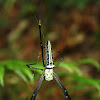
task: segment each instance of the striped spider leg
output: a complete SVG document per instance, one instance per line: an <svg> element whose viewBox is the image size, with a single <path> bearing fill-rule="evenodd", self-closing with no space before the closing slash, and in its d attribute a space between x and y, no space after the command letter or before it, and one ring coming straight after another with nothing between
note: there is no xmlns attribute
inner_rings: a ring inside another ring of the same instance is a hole
<svg viewBox="0 0 100 100"><path fill-rule="evenodd" d="M37 86L34 91L32 95L31 100L35 100L36 97L41 85L44 78L44 74L42 74L38 83Z"/></svg>
<svg viewBox="0 0 100 100"><path fill-rule="evenodd" d="M71 98L69 96L67 91L61 82L57 75L56 76L55 72L53 76L57 82L62 90L64 94L67 99L67 100L71 100Z"/></svg>

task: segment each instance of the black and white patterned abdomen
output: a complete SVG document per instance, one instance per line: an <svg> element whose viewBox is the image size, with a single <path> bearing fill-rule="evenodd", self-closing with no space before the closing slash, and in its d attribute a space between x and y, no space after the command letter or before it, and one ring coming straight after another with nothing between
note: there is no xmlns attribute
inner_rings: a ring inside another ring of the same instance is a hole
<svg viewBox="0 0 100 100"><path fill-rule="evenodd" d="M49 40L48 39L45 43L45 64L47 68L50 67L48 68L53 67L54 67L54 62L52 50L52 46Z"/></svg>

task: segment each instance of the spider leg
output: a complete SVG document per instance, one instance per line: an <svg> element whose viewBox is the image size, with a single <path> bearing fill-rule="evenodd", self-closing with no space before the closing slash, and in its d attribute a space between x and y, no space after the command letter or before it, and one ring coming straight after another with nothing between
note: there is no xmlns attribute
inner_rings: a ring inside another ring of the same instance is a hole
<svg viewBox="0 0 100 100"><path fill-rule="evenodd" d="M42 0L41 0L40 11L39 22L38 26L39 24L39 28L40 38L40 43L42 54L42 58L44 68L45 66L44 61L44 57L43 53L44 55L43 48L44 48L43 45L42 40L41 27L41 12L42 4Z"/></svg>
<svg viewBox="0 0 100 100"><path fill-rule="evenodd" d="M67 99L67 100L71 100L71 99L68 94L67 90L65 88L56 74L54 72L54 77L57 82L62 90L64 94Z"/></svg>
<svg viewBox="0 0 100 100"><path fill-rule="evenodd" d="M32 69L42 70L43 72L43 69L32 67L29 65L33 65L35 64L33 64L25 65L29 68L34 68Z"/></svg>
<svg viewBox="0 0 100 100"><path fill-rule="evenodd" d="M53 68L53 69L58 66L59 63L64 59L60 51L56 49L51 49L58 52L62 58L61 59Z"/></svg>
<svg viewBox="0 0 100 100"><path fill-rule="evenodd" d="M34 91L32 95L31 100L35 100L36 97L41 85L44 77L44 75L42 74L38 83L37 86Z"/></svg>

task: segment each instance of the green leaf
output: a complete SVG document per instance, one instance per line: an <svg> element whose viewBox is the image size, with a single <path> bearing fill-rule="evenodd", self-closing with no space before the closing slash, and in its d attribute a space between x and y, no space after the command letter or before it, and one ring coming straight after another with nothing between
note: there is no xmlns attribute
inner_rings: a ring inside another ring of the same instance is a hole
<svg viewBox="0 0 100 100"><path fill-rule="evenodd" d="M4 74L5 70L3 66L0 66L0 83L3 87L4 85Z"/></svg>
<svg viewBox="0 0 100 100"><path fill-rule="evenodd" d="M33 76L35 75L31 73L33 72L29 69L28 68L24 68L23 71L29 78L32 84L34 81L34 77Z"/></svg>
<svg viewBox="0 0 100 100"><path fill-rule="evenodd" d="M27 83L27 79L25 75L19 70L15 70L15 73L19 76Z"/></svg>
<svg viewBox="0 0 100 100"><path fill-rule="evenodd" d="M100 94L100 79L95 79L87 77L81 76L76 75L78 74L71 73L61 72L61 71L56 74L59 76L67 76L67 78L68 79L68 77L70 77L69 80L67 80L66 81L66 85L68 81L69 83L70 84L74 82L74 87L72 88L79 89L84 88L86 86L91 86L95 87L98 91ZM75 85L75 83L76 83L76 84Z"/></svg>
<svg viewBox="0 0 100 100"><path fill-rule="evenodd" d="M99 71L100 69L100 64L96 61L92 59L82 59L84 60L80 60L73 63L80 65L81 64L90 64L97 68Z"/></svg>
<svg viewBox="0 0 100 100"><path fill-rule="evenodd" d="M64 68L68 70L70 73L74 73L75 71L78 75L82 76L82 72L80 70L76 65L77 64L71 63L60 63L59 65Z"/></svg>
<svg viewBox="0 0 100 100"><path fill-rule="evenodd" d="M35 63L35 65L30 65L31 67L36 67L36 68L44 69L44 68L41 62ZM39 73L39 74L42 74L44 72L40 70L37 70L37 69L32 69L32 68L30 68L30 70L33 70ZM32 63L27 63L27 64L32 64ZM34 64L34 63L33 63Z"/></svg>
<svg viewBox="0 0 100 100"><path fill-rule="evenodd" d="M99 93L100 91L100 85L98 81L100 79L95 79L87 77L80 76L73 74L72 74L69 76L73 77L74 80L80 84L81 84L82 88L84 87L82 86L91 86L95 87L98 91ZM75 84L75 86L76 86L76 85Z"/></svg>

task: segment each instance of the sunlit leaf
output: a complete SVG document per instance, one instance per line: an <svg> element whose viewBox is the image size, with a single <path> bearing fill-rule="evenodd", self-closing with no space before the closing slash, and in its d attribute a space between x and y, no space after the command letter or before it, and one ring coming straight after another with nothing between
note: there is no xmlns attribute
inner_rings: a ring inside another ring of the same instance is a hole
<svg viewBox="0 0 100 100"><path fill-rule="evenodd" d="M5 70L3 66L0 66L0 83L3 87L4 85L4 74Z"/></svg>
<svg viewBox="0 0 100 100"><path fill-rule="evenodd" d="M91 86L95 87L98 91L99 93L100 91L100 85L98 81L99 80L100 81L99 79L95 79L87 77L81 76L79 76L75 74L69 74L69 76L75 80L75 81L79 83L79 87L80 87L80 84L82 89L84 86ZM74 85L77 87L78 87L78 86ZM68 77L68 74L67 75Z"/></svg>
<svg viewBox="0 0 100 100"><path fill-rule="evenodd" d="M79 75L80 75L81 77L82 73L78 67L77 68L76 64L72 63L60 63L59 65L64 68L68 70L70 73L74 73L75 72Z"/></svg>
<svg viewBox="0 0 100 100"><path fill-rule="evenodd" d="M45 69L44 68L41 62L36 63L35 64L33 63L28 63L25 65L30 64L34 64L29 66L39 68L41 69ZM39 73L40 74L42 74L43 71L35 69L30 68L30 70L33 70Z"/></svg>
<svg viewBox="0 0 100 100"><path fill-rule="evenodd" d="M30 81L32 84L34 80L34 76L33 78L34 74L32 74L32 71L27 68L23 68L23 72L27 75L30 80Z"/></svg>
<svg viewBox="0 0 100 100"><path fill-rule="evenodd" d="M90 64L97 68L99 71L100 69L100 65L96 60L90 59L81 59L83 60L79 60L73 63L80 65L81 64Z"/></svg>
<svg viewBox="0 0 100 100"><path fill-rule="evenodd" d="M66 81L67 84L67 81L71 81L70 82L70 83L74 83L72 82L78 83L74 85L75 90L76 89L80 89L85 87L86 86L91 86L95 87L98 91L100 94L100 79L95 79L87 77L81 76L79 76L73 73L59 72L56 74L59 76L63 75L64 77L67 76L65 77L70 77L69 80L67 80Z"/></svg>
<svg viewBox="0 0 100 100"><path fill-rule="evenodd" d="M25 75L19 70L16 70L15 73L19 76L27 83L27 79Z"/></svg>

